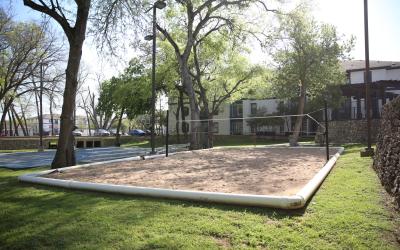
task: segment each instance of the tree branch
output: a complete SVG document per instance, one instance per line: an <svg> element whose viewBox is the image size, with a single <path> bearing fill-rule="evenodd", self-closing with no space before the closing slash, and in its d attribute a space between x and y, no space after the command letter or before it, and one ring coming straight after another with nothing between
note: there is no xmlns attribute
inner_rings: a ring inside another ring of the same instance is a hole
<svg viewBox="0 0 400 250"><path fill-rule="evenodd" d="M58 22L63 29L69 39L72 35L72 28L69 23L68 20L56 12L55 8L49 8L44 2L40 0L40 3L43 5L38 4L31 0L23 0L24 5L29 7L35 10L48 15ZM54 5L53 1L51 1L52 5Z"/></svg>

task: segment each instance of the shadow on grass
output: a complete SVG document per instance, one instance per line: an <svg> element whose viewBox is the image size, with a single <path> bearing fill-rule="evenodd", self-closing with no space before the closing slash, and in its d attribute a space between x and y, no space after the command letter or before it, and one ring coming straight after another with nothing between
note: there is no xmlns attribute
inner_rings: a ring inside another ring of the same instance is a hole
<svg viewBox="0 0 400 250"><path fill-rule="evenodd" d="M192 220L195 225L193 230L202 230L198 236L216 233L211 229L207 230L208 223L218 217L220 223L234 224L237 218L254 215L263 217L267 220L285 223L285 220L303 216L310 202L302 209L290 210L199 202L113 194L76 190L18 182L17 177L22 174L45 170L49 168L43 167L39 169L20 171L0 170L0 210L3 216L0 232L0 241L5 241L4 247L15 248L41 248L45 246L51 248L81 248L99 245L98 241L110 247L109 242L123 242L133 237L129 231L152 227L145 233L156 234L166 226L170 232L182 230L188 226ZM183 233L187 235L192 233L192 229ZM98 237L104 233L105 237ZM169 246L173 246L174 240ZM151 242L146 244L153 246ZM115 247L120 245L110 245Z"/></svg>
<svg viewBox="0 0 400 250"><path fill-rule="evenodd" d="M65 193L69 195L87 195L91 198L97 198L106 199L110 201L141 201L159 203L163 203L167 205L186 207L191 207L211 209L216 209L224 211L246 212L250 212L254 214L268 216L269 218L272 214L275 219L284 218L291 216L302 216L304 213L308 204L308 202L304 208L291 210L287 209L282 209L263 207L259 207L244 205L234 205L219 203L206 202L174 199L150 197L137 195L112 194L93 191L69 189L58 187L53 187L36 184L22 183L18 183L19 186L23 188L34 188L37 190L60 193Z"/></svg>
<svg viewBox="0 0 400 250"><path fill-rule="evenodd" d="M0 186L0 206L3 215L0 232L0 240L5 242L3 246L7 248L31 249L44 247L56 248L91 246L99 244L96 239L111 227L119 228L118 234L107 233L106 245L110 239L121 242L132 236L120 228L144 228L152 225L154 221L166 223L170 227L181 227L183 222L179 221L180 216L188 217L193 220L205 220L216 213L222 216L220 212L231 212L243 214L251 214L263 216L275 221L300 216L304 213L305 209L291 211L276 209L227 205L146 197L111 194L87 191L73 190L18 182L14 177L1 177L0 182L7 182L7 187ZM177 225L173 226L174 217Z"/></svg>

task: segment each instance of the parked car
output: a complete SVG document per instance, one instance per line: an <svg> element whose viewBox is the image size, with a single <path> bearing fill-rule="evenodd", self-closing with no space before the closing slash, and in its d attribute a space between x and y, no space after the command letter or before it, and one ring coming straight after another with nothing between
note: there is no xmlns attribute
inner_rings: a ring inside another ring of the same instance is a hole
<svg viewBox="0 0 400 250"><path fill-rule="evenodd" d="M145 130L146 135L151 135L151 130Z"/></svg>
<svg viewBox="0 0 400 250"><path fill-rule="evenodd" d="M45 136L49 136L50 135L50 131L43 131L43 134L41 135ZM38 131L37 133L33 133L34 136L40 136L40 134Z"/></svg>
<svg viewBox="0 0 400 250"><path fill-rule="evenodd" d="M78 130L73 130L75 131L72 131L73 136L81 136L84 134L82 132Z"/></svg>
<svg viewBox="0 0 400 250"><path fill-rule="evenodd" d="M130 131L129 130L129 135L134 136L145 136L146 134L147 133L142 130L138 129L134 129Z"/></svg>
<svg viewBox="0 0 400 250"><path fill-rule="evenodd" d="M95 131L94 136L110 136L110 132L104 129L99 129Z"/></svg>
<svg viewBox="0 0 400 250"><path fill-rule="evenodd" d="M112 136L116 136L117 134L117 129L111 129L110 132ZM120 130L118 134L121 135L122 135L121 131Z"/></svg>

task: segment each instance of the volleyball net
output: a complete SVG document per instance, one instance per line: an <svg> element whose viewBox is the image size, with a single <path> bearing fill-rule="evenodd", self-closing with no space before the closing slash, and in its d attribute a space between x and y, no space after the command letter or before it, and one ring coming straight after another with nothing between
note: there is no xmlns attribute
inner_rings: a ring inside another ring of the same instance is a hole
<svg viewBox="0 0 400 250"><path fill-rule="evenodd" d="M325 109L320 109L300 115L292 114L285 114L281 115L273 114L262 115L256 114L242 115L241 117L229 115L229 117L224 117L224 114L215 115L211 118L200 119L196 120L184 119L186 120L178 119L173 114L169 113L168 120L168 131L170 143L189 143L195 139L197 144L204 148L225 144L226 145L233 145L242 143L255 145L266 144L277 142L288 142L290 137L294 135L298 136L300 140L312 141L322 145L325 140L324 136L326 131L325 120ZM296 121L300 119L301 121L300 125L296 126Z"/></svg>

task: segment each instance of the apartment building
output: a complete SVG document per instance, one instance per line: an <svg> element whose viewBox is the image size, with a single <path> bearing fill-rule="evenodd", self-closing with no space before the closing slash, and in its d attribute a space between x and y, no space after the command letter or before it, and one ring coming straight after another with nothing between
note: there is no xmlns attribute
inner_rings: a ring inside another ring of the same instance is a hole
<svg viewBox="0 0 400 250"><path fill-rule="evenodd" d="M346 73L347 81L345 85L341 86L342 93L345 98L343 105L340 109L334 110L333 115L333 120L350 120L365 119L366 115L365 110L365 60L351 60L342 63L342 68ZM370 89L371 99L372 117L375 119L379 119L381 114L383 105L396 97L400 95L400 62L396 61L370 61L371 81Z"/></svg>
<svg viewBox="0 0 400 250"><path fill-rule="evenodd" d="M58 135L60 131L60 114L53 114L53 120L50 114L43 114L43 131L44 135ZM39 133L39 126L38 117L31 117L26 119L27 122L28 134L32 136L33 135L38 135ZM81 129L82 129L87 127L87 121L86 117L82 116L76 116L76 126Z"/></svg>
<svg viewBox="0 0 400 250"><path fill-rule="evenodd" d="M279 108L280 105L290 105L290 102L283 102L278 99L265 99L257 100L245 99L230 103L226 103L222 105L218 112L213 118L214 135L250 135L254 134L271 135L287 135L292 132L292 127L295 121L295 117L271 118L271 116L284 115ZM190 132L190 111L188 102L184 102L184 113L185 121L182 121L181 114L179 116L178 125L176 116L178 106L176 102L170 100L169 105L169 133L172 134ZM309 119L305 118L302 130L305 134L312 134L316 128ZM208 131L208 121L206 117L202 117L201 127L203 132Z"/></svg>

